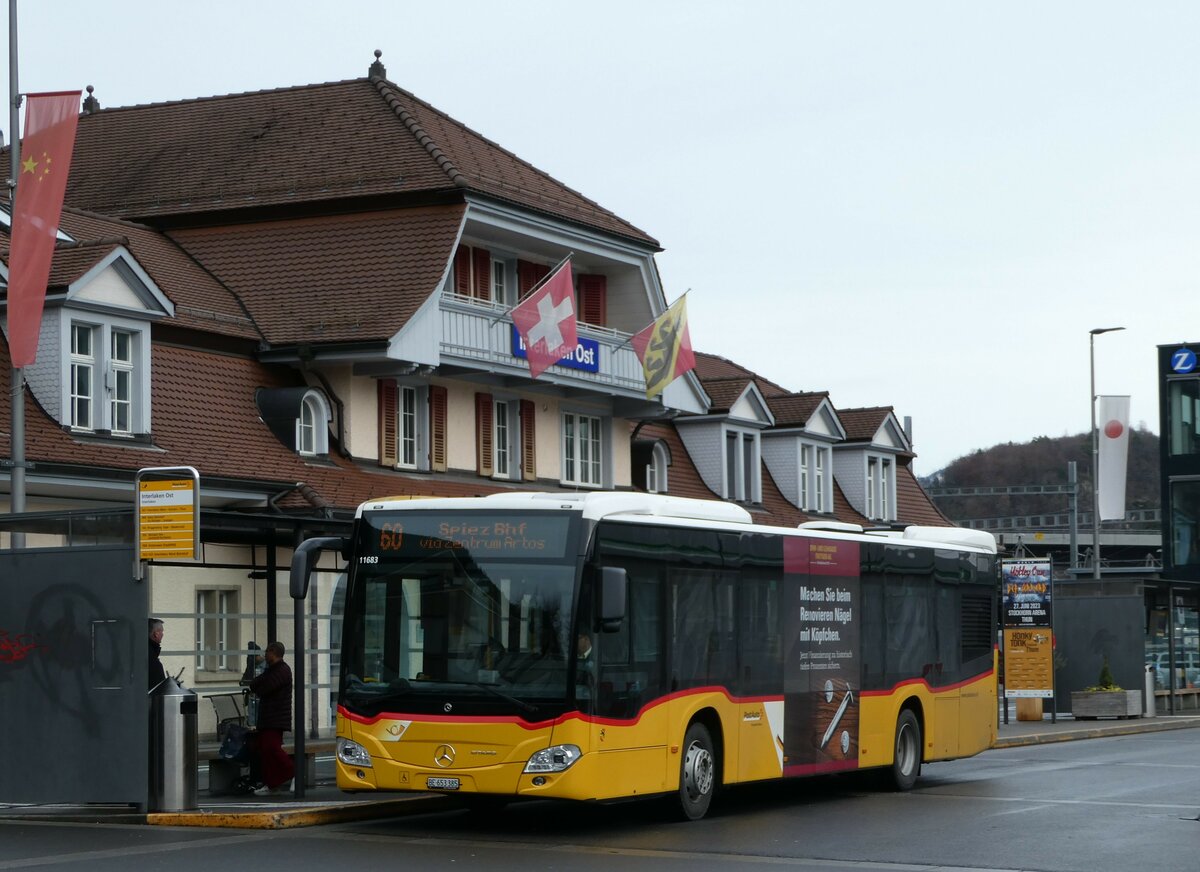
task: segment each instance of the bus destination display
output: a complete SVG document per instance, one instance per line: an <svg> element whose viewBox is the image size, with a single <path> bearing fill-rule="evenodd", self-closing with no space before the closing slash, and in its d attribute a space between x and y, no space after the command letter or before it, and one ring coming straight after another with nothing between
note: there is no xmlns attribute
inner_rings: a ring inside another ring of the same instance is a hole
<svg viewBox="0 0 1200 872"><path fill-rule="evenodd" d="M562 558L566 549L570 519L563 516L531 516L526 513L512 519L484 514L425 516L411 511L368 518L375 531L374 547L381 554L402 554L412 557L447 551L467 551L476 558Z"/></svg>

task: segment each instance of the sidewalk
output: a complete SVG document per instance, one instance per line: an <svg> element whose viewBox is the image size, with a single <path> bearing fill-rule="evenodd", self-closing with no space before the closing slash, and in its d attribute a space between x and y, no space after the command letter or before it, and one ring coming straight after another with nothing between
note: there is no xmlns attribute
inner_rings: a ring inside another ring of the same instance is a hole
<svg viewBox="0 0 1200 872"><path fill-rule="evenodd" d="M0 805L0 819L112 823L259 829L281 829L425 813L458 807L454 796L435 794L392 794L382 798L341 792L332 781L332 759L318 760L317 784L307 788L303 800L290 795L232 797L208 795L206 771L202 769L197 810L182 812L135 813L127 806L10 806ZM1200 727L1200 713L1121 720L1075 720L1069 716L1060 716L1054 724L1046 714L1042 721L1018 721L1011 711L1009 724L1000 723L995 749L1113 736Z"/></svg>

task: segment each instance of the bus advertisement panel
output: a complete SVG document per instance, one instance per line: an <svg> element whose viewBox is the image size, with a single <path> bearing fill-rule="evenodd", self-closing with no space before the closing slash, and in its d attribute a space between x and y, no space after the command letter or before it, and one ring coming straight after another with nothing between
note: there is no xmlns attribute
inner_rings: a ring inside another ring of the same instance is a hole
<svg viewBox="0 0 1200 872"><path fill-rule="evenodd" d="M788 624L784 679L786 738L783 745L788 751L783 774L793 776L857 768L858 762L858 696L862 688L858 659L859 546L858 542L799 538L784 539L785 574L797 577L787 586Z"/></svg>

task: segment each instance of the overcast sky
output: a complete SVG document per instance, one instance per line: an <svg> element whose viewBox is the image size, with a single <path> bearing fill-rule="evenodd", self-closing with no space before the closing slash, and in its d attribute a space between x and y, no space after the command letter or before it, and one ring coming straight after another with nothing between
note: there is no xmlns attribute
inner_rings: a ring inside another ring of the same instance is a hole
<svg viewBox="0 0 1200 872"><path fill-rule="evenodd" d="M913 416L917 473L930 474L963 454L1005 442L1088 430L1088 330L1126 326L1096 340L1097 392L1132 395L1131 420L1158 431L1155 345L1199 339L1200 230L1200 4L1192 2L792 2L443 0L436 2L20 0L20 87L25 92L94 87L105 108L365 76L377 47L392 80L658 238L665 250L657 259L669 302L688 290L692 340L698 349L728 357L793 390L828 390L837 408L892 405L900 418Z"/></svg>

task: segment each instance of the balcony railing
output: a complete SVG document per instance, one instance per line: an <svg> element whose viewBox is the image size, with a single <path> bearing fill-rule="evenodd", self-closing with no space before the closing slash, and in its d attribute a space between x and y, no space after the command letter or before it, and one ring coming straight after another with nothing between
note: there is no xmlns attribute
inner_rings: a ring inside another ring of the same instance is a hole
<svg viewBox="0 0 1200 872"><path fill-rule="evenodd" d="M507 306L445 292L440 301L442 327L440 351L444 362L515 375L529 374L523 359L514 354L514 332ZM629 334L603 327L579 325L578 337L597 343L596 372L556 365L550 372L556 381L577 387L594 386L599 391L609 394L618 393L644 397L645 385L642 368L632 347L628 342Z"/></svg>

